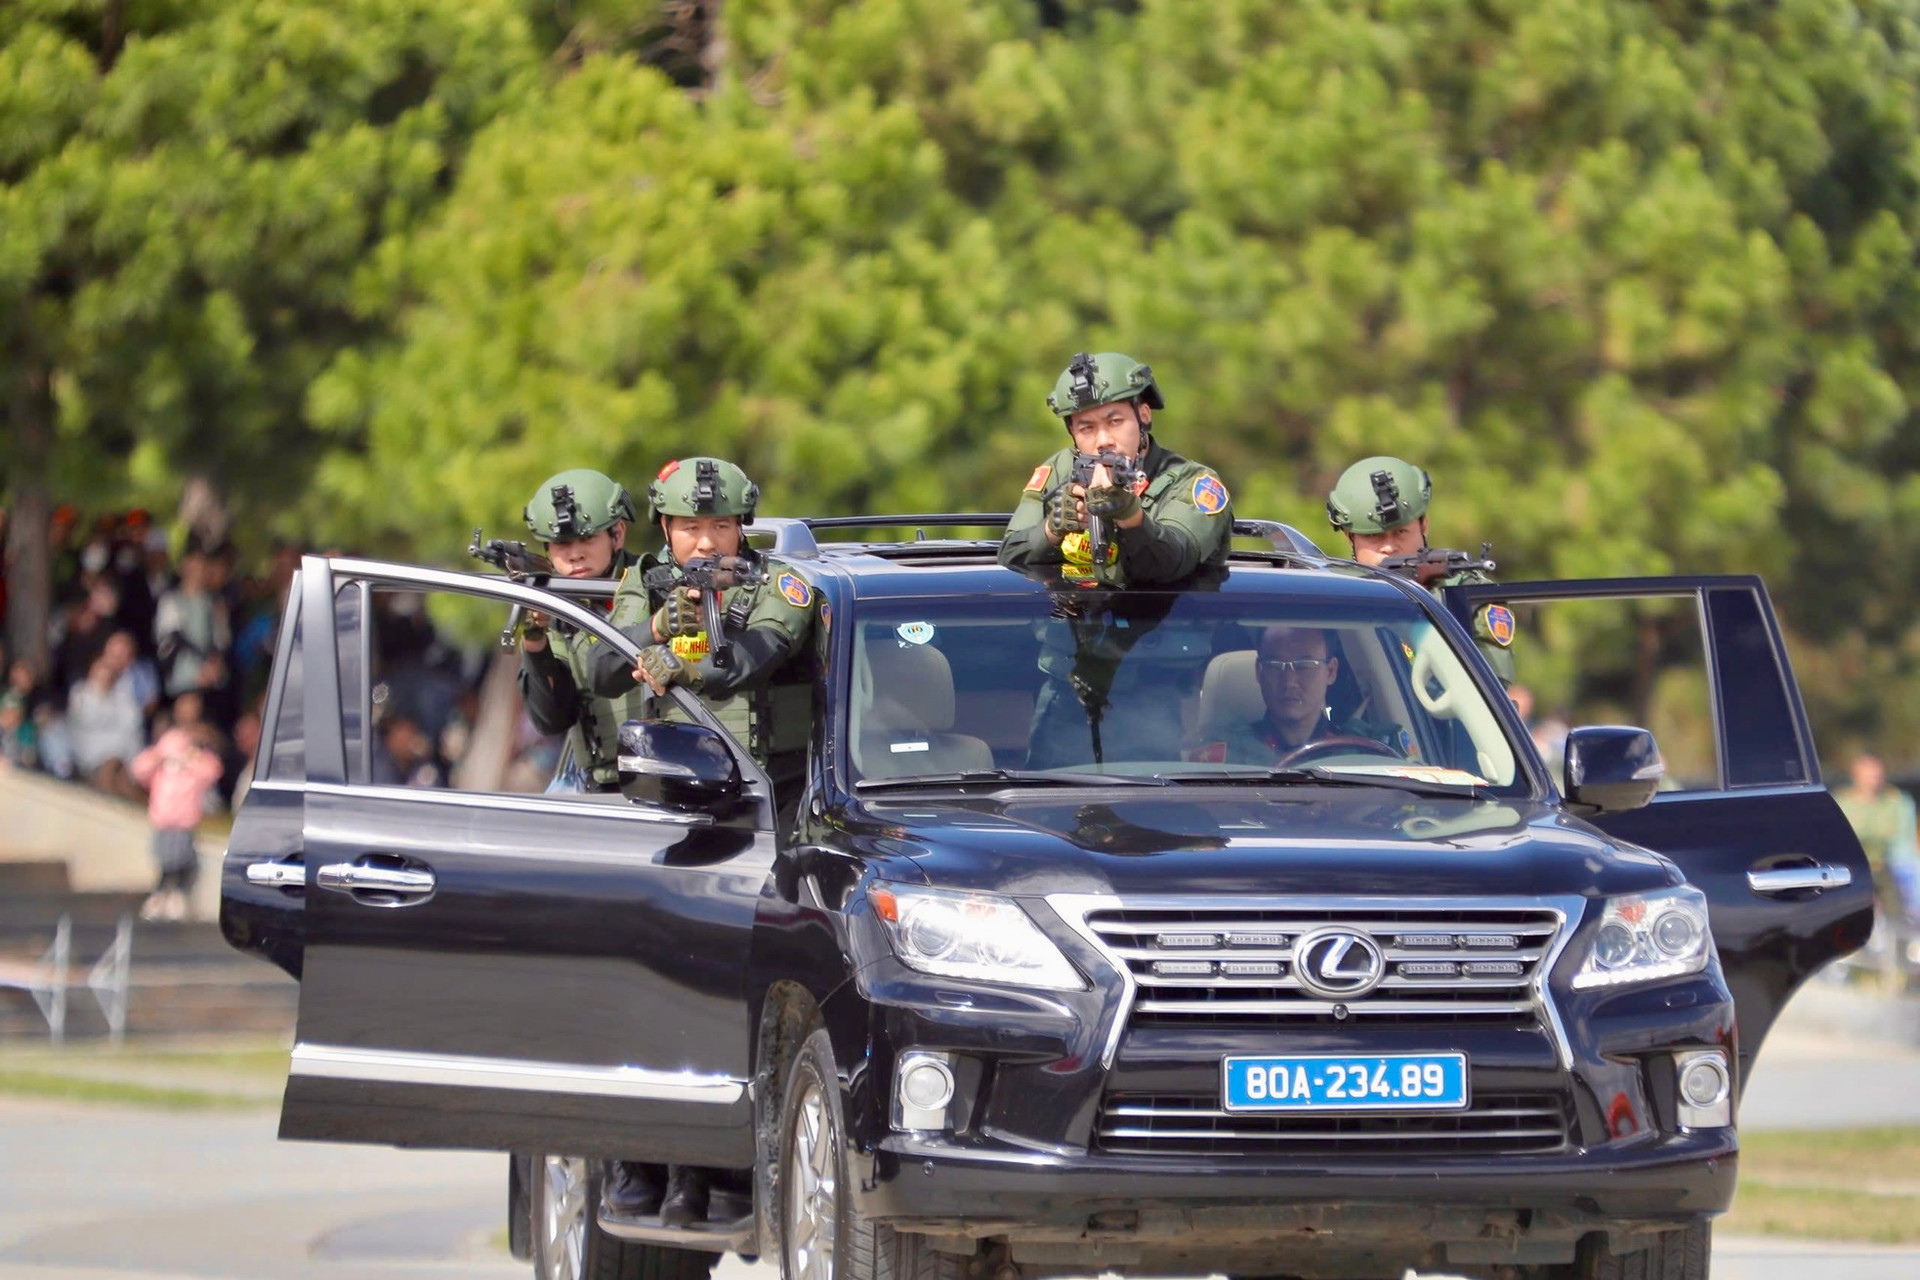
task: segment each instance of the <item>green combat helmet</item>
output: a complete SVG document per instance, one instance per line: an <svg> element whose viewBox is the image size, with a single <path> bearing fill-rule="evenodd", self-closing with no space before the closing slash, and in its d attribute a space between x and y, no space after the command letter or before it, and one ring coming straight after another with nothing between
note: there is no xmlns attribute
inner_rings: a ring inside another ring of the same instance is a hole
<svg viewBox="0 0 1920 1280"><path fill-rule="evenodd" d="M668 462L647 488L652 520L656 521L665 516L739 516L743 525L751 523L760 496L758 488L740 467L730 462L710 457L692 457Z"/></svg>
<svg viewBox="0 0 1920 1280"><path fill-rule="evenodd" d="M1342 473L1327 500L1327 512L1334 530L1349 534L1380 534L1416 521L1427 513L1431 497L1431 479L1428 473L1404 459L1376 455L1354 463Z"/></svg>
<svg viewBox="0 0 1920 1280"><path fill-rule="evenodd" d="M1124 354L1112 352L1093 354L1082 352L1075 355L1067 368L1060 376L1047 400L1050 410L1064 421L1076 412L1117 401L1139 399L1155 410L1164 408L1164 399L1156 383L1150 366Z"/></svg>
<svg viewBox="0 0 1920 1280"><path fill-rule="evenodd" d="M524 520L536 539L545 542L568 542L590 537L620 522L635 519L635 506L627 490L605 474L585 468L560 472L542 483L523 511Z"/></svg>

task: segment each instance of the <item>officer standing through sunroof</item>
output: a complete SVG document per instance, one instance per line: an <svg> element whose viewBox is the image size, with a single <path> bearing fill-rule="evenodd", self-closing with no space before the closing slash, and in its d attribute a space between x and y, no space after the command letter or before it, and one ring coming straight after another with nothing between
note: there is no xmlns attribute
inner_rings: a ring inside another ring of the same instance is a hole
<svg viewBox="0 0 1920 1280"><path fill-rule="evenodd" d="M1048 397L1048 406L1067 429L1070 443L1033 471L1001 545L998 562L1014 569L1058 565L1065 578L1105 586L1165 584L1181 581L1203 565L1224 563L1229 550L1232 519L1228 490L1214 470L1168 451L1152 435L1153 415L1166 404L1150 367L1122 353L1076 354Z"/></svg>

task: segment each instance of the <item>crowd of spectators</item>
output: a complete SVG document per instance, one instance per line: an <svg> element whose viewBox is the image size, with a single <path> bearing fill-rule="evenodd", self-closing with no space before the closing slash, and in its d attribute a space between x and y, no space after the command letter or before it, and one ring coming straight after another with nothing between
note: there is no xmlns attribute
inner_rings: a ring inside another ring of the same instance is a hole
<svg viewBox="0 0 1920 1280"><path fill-rule="evenodd" d="M173 538L142 511L107 515L84 527L69 507L59 509L52 522L53 602L47 635L49 660L40 668L25 654L2 654L6 676L0 695L0 758L9 766L80 782L116 796L145 803L149 793L135 764L145 750L165 739L177 747L188 740L220 762L220 775L203 802L210 812L228 804L258 742L259 710L286 592L298 562L298 548L278 546L257 573L243 572L232 544Z"/></svg>

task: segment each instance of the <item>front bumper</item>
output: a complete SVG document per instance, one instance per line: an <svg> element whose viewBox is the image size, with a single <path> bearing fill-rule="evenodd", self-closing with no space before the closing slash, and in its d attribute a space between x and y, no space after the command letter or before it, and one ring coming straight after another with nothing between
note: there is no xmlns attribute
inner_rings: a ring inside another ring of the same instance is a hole
<svg viewBox="0 0 1920 1280"><path fill-rule="evenodd" d="M1423 1162L1405 1167L1214 1165L1086 1154L1065 1156L965 1147L916 1135L895 1135L868 1156L854 1194L862 1213L965 1254L985 1239L1003 1239L1010 1257L1029 1277L1121 1269L1149 1274L1265 1274L1277 1268L1302 1277L1353 1277L1466 1267L1559 1265L1575 1261L1583 1240L1599 1237L1616 1256L1646 1247L1655 1235L1725 1210L1737 1177L1736 1143L1731 1129L1637 1141L1565 1156L1501 1162Z"/></svg>
<svg viewBox="0 0 1920 1280"><path fill-rule="evenodd" d="M989 1143L959 1143L922 1134L895 1134L868 1156L866 1176L857 1179L856 1201L863 1213L911 1230L980 1234L1052 1234L1052 1227L1111 1230L1117 1216L1136 1210L1143 1220L1164 1212L1203 1222L1210 1210L1256 1205L1265 1213L1310 1207L1320 1212L1349 1205L1398 1205L1413 1214L1436 1204L1548 1213L1596 1225L1622 1222L1671 1223L1722 1212L1731 1204L1737 1169L1737 1141L1732 1128L1613 1144L1562 1155L1491 1161L1423 1161L1415 1165L1263 1163L1116 1157L1093 1152L1058 1155L1023 1151Z"/></svg>

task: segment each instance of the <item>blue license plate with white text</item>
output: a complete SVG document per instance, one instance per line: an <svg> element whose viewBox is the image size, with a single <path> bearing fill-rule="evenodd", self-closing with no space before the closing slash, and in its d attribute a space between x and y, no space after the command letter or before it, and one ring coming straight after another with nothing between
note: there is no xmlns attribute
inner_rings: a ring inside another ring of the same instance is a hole
<svg viewBox="0 0 1920 1280"><path fill-rule="evenodd" d="M1232 1056L1223 1059L1223 1102L1227 1111L1441 1110L1462 1109L1468 1105L1467 1062L1464 1053L1435 1054Z"/></svg>

